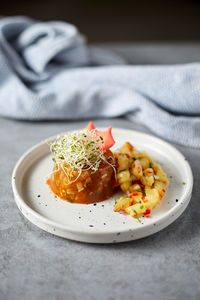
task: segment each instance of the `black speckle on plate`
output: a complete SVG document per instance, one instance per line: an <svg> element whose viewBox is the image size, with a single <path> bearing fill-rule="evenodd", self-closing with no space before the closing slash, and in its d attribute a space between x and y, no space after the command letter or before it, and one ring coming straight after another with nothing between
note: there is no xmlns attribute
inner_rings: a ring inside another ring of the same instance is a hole
<svg viewBox="0 0 200 300"><path fill-rule="evenodd" d="M47 203L45 206L47 207Z"/></svg>
<svg viewBox="0 0 200 300"><path fill-rule="evenodd" d="M104 205L101 206L104 207Z"/></svg>
<svg viewBox="0 0 200 300"><path fill-rule="evenodd" d="M93 212L91 210L88 212Z"/></svg>
<svg viewBox="0 0 200 300"><path fill-rule="evenodd" d="M79 218L80 219L81 219L80 215Z"/></svg>
<svg viewBox="0 0 200 300"><path fill-rule="evenodd" d="M98 204L96 203L92 204L95 206Z"/></svg>
<svg viewBox="0 0 200 300"><path fill-rule="evenodd" d="M180 200L176 199L176 203L177 202Z"/></svg>
<svg viewBox="0 0 200 300"><path fill-rule="evenodd" d="M106 223L103 224L106 225Z"/></svg>
<svg viewBox="0 0 200 300"><path fill-rule="evenodd" d="M37 195L38 198L42 196L41 195Z"/></svg>
<svg viewBox="0 0 200 300"><path fill-rule="evenodd" d="M89 227L94 227L94 225L89 225Z"/></svg>

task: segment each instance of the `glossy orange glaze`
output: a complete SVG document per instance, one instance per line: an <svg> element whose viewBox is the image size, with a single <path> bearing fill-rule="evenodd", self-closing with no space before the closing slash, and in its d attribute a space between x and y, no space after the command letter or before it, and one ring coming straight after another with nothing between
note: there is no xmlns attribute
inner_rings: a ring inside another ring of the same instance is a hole
<svg viewBox="0 0 200 300"><path fill-rule="evenodd" d="M62 199L72 203L79 203L86 204L103 201L107 199L113 195L115 188L114 184L115 182L115 176L113 167L106 162L102 161L100 165L98 170L94 173L90 170L83 171L79 177L75 182L68 184L68 180L66 175L62 168L58 171L53 173L47 181L47 183L50 187L53 193ZM110 156L114 159L112 152L108 149L105 154L105 156ZM58 169L57 165L54 166L54 171ZM75 175L72 179L77 177L77 174L73 173ZM70 172L70 168L66 169Z"/></svg>

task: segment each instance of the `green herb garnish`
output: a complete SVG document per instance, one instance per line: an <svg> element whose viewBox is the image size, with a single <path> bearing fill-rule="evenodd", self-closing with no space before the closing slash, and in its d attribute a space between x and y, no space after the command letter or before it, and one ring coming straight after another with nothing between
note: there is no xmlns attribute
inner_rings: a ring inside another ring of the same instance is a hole
<svg viewBox="0 0 200 300"><path fill-rule="evenodd" d="M137 220L141 223L140 219L139 219L137 211L133 209L134 214L135 212L136 218Z"/></svg>

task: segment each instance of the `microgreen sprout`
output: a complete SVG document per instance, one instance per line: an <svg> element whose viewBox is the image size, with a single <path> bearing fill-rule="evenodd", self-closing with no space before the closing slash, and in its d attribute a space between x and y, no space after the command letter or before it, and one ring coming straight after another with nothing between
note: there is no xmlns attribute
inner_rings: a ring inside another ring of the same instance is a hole
<svg viewBox="0 0 200 300"><path fill-rule="evenodd" d="M66 134L62 136L58 136L55 140L49 143L50 147L50 151L52 152L53 156L52 160L58 167L56 171L60 170L60 166L65 173L68 179L69 184L77 180L80 175L82 171L91 170L93 175L97 171L102 160L114 167L112 163L104 155L104 151L100 148L102 148L103 138L95 133L95 131L90 131L87 129L82 129L84 130L71 132ZM72 170L71 175L69 175L69 170ZM74 179L74 174L79 174L75 176L76 178Z"/></svg>

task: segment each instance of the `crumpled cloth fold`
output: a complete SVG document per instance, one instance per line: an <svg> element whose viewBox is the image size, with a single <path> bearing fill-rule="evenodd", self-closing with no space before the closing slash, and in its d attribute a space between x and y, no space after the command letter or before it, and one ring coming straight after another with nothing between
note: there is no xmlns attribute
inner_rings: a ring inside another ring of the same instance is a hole
<svg viewBox="0 0 200 300"><path fill-rule="evenodd" d="M171 141L193 147L200 147L200 63L179 65L141 66L126 65L123 59L115 54L98 49L91 48L87 45L84 37L80 34L75 26L62 22L40 22L24 17L0 18L0 115L7 117L24 120L56 120L60 119L75 120L92 118L125 116L131 120L144 124L157 134Z"/></svg>

